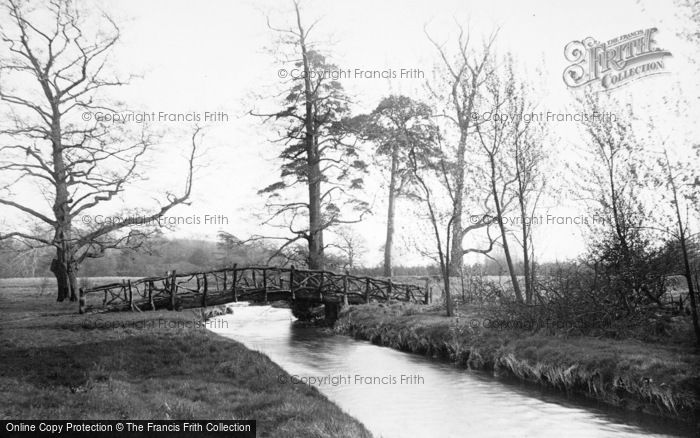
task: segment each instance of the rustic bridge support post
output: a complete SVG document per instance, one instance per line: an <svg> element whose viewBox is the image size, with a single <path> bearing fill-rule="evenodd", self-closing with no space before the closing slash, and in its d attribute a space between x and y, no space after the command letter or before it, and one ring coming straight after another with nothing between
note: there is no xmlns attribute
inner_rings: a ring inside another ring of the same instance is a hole
<svg viewBox="0 0 700 438"><path fill-rule="evenodd" d="M165 291L169 294L171 294L170 290L171 290L170 286L171 274L172 276L171 271L167 270L165 275L164 278L164 287Z"/></svg>
<svg viewBox="0 0 700 438"><path fill-rule="evenodd" d="M264 302L267 303L268 303L268 295L267 276L267 268L264 268L263 271L263 280L264 298Z"/></svg>
<svg viewBox="0 0 700 438"><path fill-rule="evenodd" d="M295 269L294 265L292 265L290 271L290 276L289 281L290 287L290 291L292 299L293 300L295 299L294 284L294 279Z"/></svg>
<svg viewBox="0 0 700 438"><path fill-rule="evenodd" d="M343 304L344 306L348 306L348 272L346 271L344 276L343 277Z"/></svg>
<svg viewBox="0 0 700 438"><path fill-rule="evenodd" d="M153 301L152 292L154 286L152 281L148 281L146 285L147 298L152 310L155 310L155 306Z"/></svg>
<svg viewBox="0 0 700 438"><path fill-rule="evenodd" d="M154 286L154 285L153 281L148 281L147 285L148 293L148 299L152 310L156 310L152 294Z"/></svg>
<svg viewBox="0 0 700 438"><path fill-rule="evenodd" d="M323 296L324 280L325 276L324 272L320 272L320 278L318 288L319 299L323 300Z"/></svg>
<svg viewBox="0 0 700 438"><path fill-rule="evenodd" d="M388 279L387 294L387 300L388 302L391 298L393 290L393 287L391 278Z"/></svg>
<svg viewBox="0 0 700 438"><path fill-rule="evenodd" d="M425 282L424 300L424 304L430 304L430 277L426 277Z"/></svg>
<svg viewBox="0 0 700 438"><path fill-rule="evenodd" d="M176 295L177 291L176 276L176 269L175 271L174 269L170 275L169 290L170 288L170 300L171 310L175 310L176 304Z"/></svg>
<svg viewBox="0 0 700 438"><path fill-rule="evenodd" d="M233 294L234 302L238 302L237 295L236 287L237 281L237 275L238 273L237 268L237 264L233 264L233 271L232 290Z"/></svg>
<svg viewBox="0 0 700 438"><path fill-rule="evenodd" d="M121 282L121 290L119 296L121 299L121 292L123 292L123 297L124 295L123 301L128 303L128 291L126 286L126 282L127 281L123 280Z"/></svg>
<svg viewBox="0 0 700 438"><path fill-rule="evenodd" d="M86 309L86 301L84 289L82 288L83 287L79 288L79 313L81 314L85 313Z"/></svg>
<svg viewBox="0 0 700 438"><path fill-rule="evenodd" d="M225 269L223 272L223 291L225 292L227 288L227 273Z"/></svg>
<svg viewBox="0 0 700 438"><path fill-rule="evenodd" d="M370 281L369 277L366 277L365 280L365 302L368 303L370 302Z"/></svg>
<svg viewBox="0 0 700 438"><path fill-rule="evenodd" d="M134 310L133 297L133 292L132 290L131 279L127 280L128 294L129 307L132 311Z"/></svg>
<svg viewBox="0 0 700 438"><path fill-rule="evenodd" d="M205 272L203 275L203 288L202 303L202 307L206 307L207 305L208 284L207 274Z"/></svg>

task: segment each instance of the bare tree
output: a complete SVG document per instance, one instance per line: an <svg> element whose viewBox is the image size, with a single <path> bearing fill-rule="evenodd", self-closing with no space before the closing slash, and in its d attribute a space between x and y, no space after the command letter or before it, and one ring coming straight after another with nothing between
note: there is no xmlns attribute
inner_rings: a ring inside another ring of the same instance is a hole
<svg viewBox="0 0 700 438"><path fill-rule="evenodd" d="M283 131L277 141L285 146L279 156L282 161L280 180L261 190L259 193L268 195L268 206L272 214L264 223L286 229L293 236L281 238L284 242L279 249L280 254L300 241L306 241L308 245L308 266L312 269L322 269L324 265L324 231L335 226L359 221L344 218L344 207L359 212L360 218L367 210L367 204L350 195L349 191L361 188L363 183L361 173L365 171L366 165L359 157L356 139L347 133L353 131L345 125L349 114L349 101L340 83L321 73L338 69L328 62L325 56L315 49L309 37L317 22L307 26L303 24L300 3L294 1L295 25L288 29L270 27L282 36L286 46L292 49L291 59L286 60L293 73L283 93L282 103L283 108L270 113L250 112L254 115L283 124ZM300 186L305 186L307 193L305 201L281 199L281 192Z"/></svg>
<svg viewBox="0 0 700 438"><path fill-rule="evenodd" d="M82 226L75 220L123 194L129 182L139 177L137 166L152 145L152 137L144 133L136 137L121 138L126 133L111 125L107 127L99 123L89 126L79 117L80 111L116 111L103 100L103 90L123 85L125 81L109 76L106 68L110 52L119 39L119 28L106 14L100 23L87 23L71 1L51 1L46 9L35 11L19 0L6 0L3 5L11 24L3 28L0 35L9 55L0 60L0 100L10 108L10 126L1 130L0 137L6 143L0 147L0 170L6 183L0 189L0 203L26 215L52 230L47 234L19 230L1 234L0 239L16 238L28 244L55 247L56 255L50 266L58 285L58 301L76 298L76 270L86 258L100 257L107 249L139 245L145 232L135 225L151 223L175 206L186 202L190 195L198 129L193 136L184 189L181 195L166 193L166 202L153 211L127 218L123 221ZM12 193L29 187L38 188L51 204L51 212L44 212L31 197ZM100 28L90 38L88 29Z"/></svg>
<svg viewBox="0 0 700 438"><path fill-rule="evenodd" d="M689 232L687 227L687 223L683 220L683 216L681 212L681 197L684 193L679 193L679 190L677 178L668 155L668 151L664 148L663 154L666 173L667 178L666 185L672 196L672 205L674 206L675 218L675 224L677 228L676 237L680 245L683 259L683 270L687 285L691 307L692 320L696 338L696 342L700 347L700 325L698 321L697 305L696 300L696 290L697 285L694 285L689 253Z"/></svg>
<svg viewBox="0 0 700 438"><path fill-rule="evenodd" d="M458 212L455 207L455 194L450 177L453 173L455 164L445 153L439 130L434 126L427 124L414 124L410 130L406 130L405 136L408 140L408 151L409 165L416 188L409 196L427 209L426 215L431 231L434 250L421 253L435 259L439 265L444 289L446 312L447 316L454 315L450 278L451 244L454 238L453 231L453 224ZM489 244L487 248L460 248L460 255L471 253L488 254L493 248L495 242L490 233L488 214L472 218L472 224L462 230L465 232L485 228ZM484 204L489 203L486 197Z"/></svg>
<svg viewBox="0 0 700 438"><path fill-rule="evenodd" d="M649 139L650 146L645 149L647 168L646 179L660 196L660 205L668 205L671 209L655 208L655 216L658 220L660 227L654 227L671 237L671 241L679 247L682 264L681 269L687 285L693 326L696 337L696 341L700 346L700 327L697 310L697 295L698 285L694 277L692 267L693 235L690 231L689 223L692 215L692 205L697 205L698 198L696 169L691 161L682 159L671 160L667 145L668 139L658 138L658 130L652 118L648 124L649 131L653 137ZM685 109L680 106L686 102L678 102L673 115L680 118Z"/></svg>
<svg viewBox="0 0 700 438"><path fill-rule="evenodd" d="M487 159L488 167L487 178L495 213L494 218L500 232L501 242L515 297L520 302L524 301L518 280L508 240L509 231L506 225L506 214L514 197L512 188L518 181L517 170L503 164L508 162L508 146L515 143L516 132L511 129L509 120L511 116L506 111L512 109L508 106L514 102L515 85L511 70L506 69L506 74L501 75L495 74L490 75L486 86L489 105L489 115L488 120L476 126L482 149Z"/></svg>
<svg viewBox="0 0 700 438"><path fill-rule="evenodd" d="M612 98L589 91L580 99L582 113L586 115L581 124L590 143L584 147L583 161L587 165L579 167L578 173L584 175L580 185L581 196L587 203L594 219L591 223L591 246L592 255L609 280L611 293L616 295L621 306L629 311L634 305L634 298L640 292L646 269L637 262L643 258L647 247L647 220L651 215L644 200L643 191L645 184L642 173L643 165L642 143L635 137L632 125L634 117L630 107L625 108Z"/></svg>
<svg viewBox="0 0 700 438"><path fill-rule="evenodd" d="M511 167L515 180L512 191L516 201L519 217L518 225L520 233L520 244L522 248L524 281L525 285L525 302L530 304L533 298L535 285L534 254L534 249L532 232L533 218L546 183L542 168L545 157L542 145L546 135L544 121L539 118L529 117L535 113L536 104L533 100L534 89L529 85L515 79L513 63L511 59L507 65L510 80L514 82L512 94L506 106L506 114L509 118L511 134L511 140L507 150L509 161L503 164Z"/></svg>
<svg viewBox="0 0 700 438"><path fill-rule="evenodd" d="M428 170L436 168L441 160L430 160L437 154L424 154L420 145L412 142L409 152L409 160L418 188L415 198L422 202L427 210L427 215L433 236L437 258L443 283L446 315L453 316L454 312L451 293L449 263L450 265L450 247L452 227L454 219L454 214L444 215L440 214L438 198L434 194L434 189L428 180L429 176Z"/></svg>
<svg viewBox="0 0 700 438"><path fill-rule="evenodd" d="M459 25L455 52L451 54L446 44L437 42L426 30L426 35L439 54L442 75L435 84L428 84L428 88L440 107L440 112L435 114L448 121L451 126L457 130L456 142L453 148L455 163L448 178L452 187L454 208L456 213L452 221L452 240L450 244L450 258L449 269L450 275L457 275L462 272L464 252L463 243L471 226L464 227L463 221L465 206L465 197L471 196L469 192L479 189L467 184L466 176L468 172L467 156L470 148L470 138L474 137L475 127L479 122L478 113L480 96L487 77L491 75L490 51L496 37L496 33L492 34L479 50L474 50L471 44L469 32Z"/></svg>
<svg viewBox="0 0 700 438"><path fill-rule="evenodd" d="M340 252L344 263L343 270L352 270L358 267L357 264L359 256L360 258L366 251L366 241L363 237L348 226L338 227L335 233L338 237L338 243L330 245Z"/></svg>
<svg viewBox="0 0 700 438"><path fill-rule="evenodd" d="M47 259L50 253L47 247L38 247L34 245L28 245L24 242L10 239L0 240L0 270L4 276L15 277L20 277L25 276L34 277L43 272L44 268L48 266ZM43 231L34 229L32 233L40 233Z"/></svg>

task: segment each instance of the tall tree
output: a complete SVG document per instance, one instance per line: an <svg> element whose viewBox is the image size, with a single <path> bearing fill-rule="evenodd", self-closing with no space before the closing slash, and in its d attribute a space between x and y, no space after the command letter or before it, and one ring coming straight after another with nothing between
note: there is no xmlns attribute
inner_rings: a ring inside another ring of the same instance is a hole
<svg viewBox="0 0 700 438"><path fill-rule="evenodd" d="M503 164L508 162L508 146L515 143L517 133L511 129L509 118L501 116L506 113L508 106L516 102L514 77L511 69L504 74L491 74L486 85L490 117L484 123L478 124L476 128L481 146L487 161L487 179L491 194L491 198L494 208L494 218L500 232L501 242L512 286L516 299L520 302L524 301L517 275L508 239L509 231L506 222L506 215L513 200L513 185L518 182L517 173L517 165L515 169Z"/></svg>
<svg viewBox="0 0 700 438"><path fill-rule="evenodd" d="M408 142L408 164L417 188L413 196L417 200L424 205L427 211L427 217L432 234L436 254L435 258L438 263L443 284L446 315L452 317L454 313L452 300L449 268L450 260L450 247L452 227L455 215L453 208L447 209L447 215L441 207L440 187L444 189L445 185L433 184L436 175L445 174L448 164L440 145L439 131L429 123L426 128L419 131L413 131L412 135L405 135Z"/></svg>
<svg viewBox="0 0 700 438"><path fill-rule="evenodd" d="M358 267L358 260L366 251L366 241L361 235L348 226L338 227L335 233L338 237L338 243L333 245L333 246L339 253L340 264L342 264L342 268L347 271L352 271Z"/></svg>
<svg viewBox="0 0 700 438"><path fill-rule="evenodd" d="M650 136L645 150L647 169L645 181L649 181L660 201L654 211L660 230L667 236L671 236L671 244L680 250L681 265L679 270L685 279L688 291L692 321L696 337L696 342L700 346L700 324L698 320L697 299L698 285L693 273L692 260L700 251L700 246L695 243L690 229L693 213L692 206L697 205L699 192L696 173L697 169L692 161L686 158L691 151L682 149L682 146L674 148L676 153L674 159L669 153L668 138L662 138L661 131L651 119L648 124ZM681 119L683 113L687 111L686 102L676 102L672 117ZM686 141L678 131L671 128L674 132L676 143ZM663 208L664 204L670 208Z"/></svg>
<svg viewBox="0 0 700 438"><path fill-rule="evenodd" d="M478 117L479 101L486 79L492 74L491 49L496 37L495 33L479 48L475 50L472 46L469 33L459 26L456 48L452 54L446 44L438 43L426 30L426 35L438 53L441 62L438 79L434 84L428 84L429 90L440 108L439 115L457 131L456 140L452 149L455 161L450 178L454 194L453 204L456 213L452 221L449 270L451 275L456 276L462 272L464 253L464 241L471 226L464 226L463 221L466 198L479 189L467 183L468 164L467 159L471 147L475 142L475 127L481 122Z"/></svg>
<svg viewBox="0 0 700 438"><path fill-rule="evenodd" d="M663 155L663 164L666 171L666 186L671 194L671 201L675 215L675 225L677 229L676 237L680 245L683 262L683 271L688 289L688 293L691 306L691 313L694 330L696 337L696 342L700 347L700 324L698 320L698 313L696 299L696 291L697 285L694 284L690 260L690 256L689 239L690 235L687 224L681 212L681 202L683 197L686 202L693 198L692 195L680 190L678 186L678 177L670 161L667 149L664 148Z"/></svg>
<svg viewBox="0 0 700 438"><path fill-rule="evenodd" d="M627 311L632 308L644 272L635 268L637 260L642 257L647 246L647 220L651 215L644 200L643 191L645 184L642 172L642 144L634 135L632 124L634 117L630 107L625 108L613 98L587 91L580 99L582 113L587 114L581 123L589 143L584 148L583 162L587 165L578 167L583 175L580 185L582 197L589 202L589 208L593 216L591 242L592 255L611 280L610 291L617 295L618 301Z"/></svg>
<svg viewBox="0 0 700 438"><path fill-rule="evenodd" d="M427 104L416 101L406 96L390 96L383 99L370 115L364 129L364 137L376 144L375 154L379 157L384 158L383 166L387 168L389 175L387 219L386 233L384 249L384 258L383 275L388 277L392 276L392 258L395 227L396 201L399 197L407 193L415 182L413 177L416 173L411 171L409 156L411 149L411 142L415 136L420 135L419 131L426 130L426 124L431 124L432 112Z"/></svg>
<svg viewBox="0 0 700 438"><path fill-rule="evenodd" d="M359 219L344 219L348 209L360 212L360 216L367 211L367 204L349 194L352 190L361 188L363 183L361 175L366 169L366 163L359 157L356 138L349 134L352 130L347 124L350 113L348 99L341 84L321 72L339 70L314 48L309 36L317 22L307 26L303 24L300 3L294 1L295 25L288 29L271 28L281 34L287 47L291 49L290 59L285 60L291 73L282 100L282 109L270 113L250 112L255 115L264 117L268 121L275 121L283 125L283 132L277 141L285 145L279 156L282 161L280 180L263 189L258 193L268 195L268 206L271 210L271 217L264 223L288 229L292 235L279 248L280 253L301 240L308 243L308 266L312 269L322 269L324 265L324 231L337 225L357 222ZM306 186L306 201L296 199L286 200L281 199L282 192L294 188L300 184ZM298 223L303 220L307 221L306 226Z"/></svg>
<svg viewBox="0 0 700 438"><path fill-rule="evenodd" d="M446 152L438 127L426 120L422 123L413 123L410 128L403 129L408 149L408 167L411 173L411 181L413 189L407 194L425 208L424 212L429 225L433 249L421 253L435 259L439 266L443 285L446 314L451 317L454 313L452 297L450 265L453 236L453 223L458 214L455 208L455 191L450 178L454 173L455 160ZM489 244L487 248L461 248L461 255L470 253L487 254L493 249L494 241L490 234L488 214L472 217L471 225L465 228L464 232L485 228ZM482 201L488 204L488 197Z"/></svg>
<svg viewBox="0 0 700 438"><path fill-rule="evenodd" d="M525 300L528 304L532 303L535 288L534 249L532 232L533 218L546 184L545 176L542 169L545 158L543 147L546 135L545 122L539 118L527 117L535 113L536 105L534 98L535 91L530 84L516 80L516 76L513 71L514 64L510 56L505 66L509 70L508 79L514 82L512 93L506 105L505 112L510 118L509 128L511 132L511 140L507 148L508 161L501 164L511 167L515 181L511 190L516 201L519 218L518 225L520 233L519 239L522 250L524 283L525 287Z"/></svg>
<svg viewBox="0 0 700 438"><path fill-rule="evenodd" d="M56 253L50 267L57 280L58 300L76 299L76 270L86 258L100 257L107 249L139 245L145 234L143 228L134 226L153 222L175 206L186 202L191 191L197 132L193 135L184 190L180 195L166 193L166 202L152 212L132 211L126 220L87 225L79 223L76 218L87 215L123 194L129 183L139 177L138 165L152 145L152 138L146 134L131 137L114 125L88 124L79 115L94 111L119 111L102 97L105 89L124 85L123 81L107 74L107 66L110 52L119 39L119 28L106 14L100 23L87 22L71 1L51 1L46 8L30 9L28 4L19 0L5 0L3 4L7 24L0 32L7 54L0 61L0 99L8 109L7 125L0 128L0 170L4 185L0 186L0 203L44 225L46 234L17 230L0 235L0 239L15 238L32 245L53 247ZM37 190L51 203L51 211L46 213L27 191Z"/></svg>

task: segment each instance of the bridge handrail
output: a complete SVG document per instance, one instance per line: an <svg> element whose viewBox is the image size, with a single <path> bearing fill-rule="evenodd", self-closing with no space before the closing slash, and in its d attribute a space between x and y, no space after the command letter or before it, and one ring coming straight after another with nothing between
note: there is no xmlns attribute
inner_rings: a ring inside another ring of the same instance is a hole
<svg viewBox="0 0 700 438"><path fill-rule="evenodd" d="M193 271L181 273L175 273L175 278L192 277L199 275L213 274L225 272L253 270L272 270L289 273L293 271L297 273L325 274L338 277L364 281L368 280L387 284L391 283L392 286L405 287L420 287L414 284L405 283L368 276L359 276L351 274L340 274L332 271L324 270L314 270L267 266L246 266L244 267L221 268L205 271ZM101 285L83 288L83 293L99 292L109 288L122 286L125 279L121 282L117 282ZM162 281L174 277L167 274L163 276L156 276L144 277L133 280L129 280L132 285L142 284L151 281Z"/></svg>
<svg viewBox="0 0 700 438"><path fill-rule="evenodd" d="M264 298L267 302L268 293L283 292L299 293L317 290L320 295L341 296L345 302L350 297L360 295L365 302L371 299L389 300L394 299L412 302L428 302L429 280L426 280L425 292L419 285L399 282L394 282L391 278L385 279L323 270L298 269L293 266L285 267L263 265L241 266L234 264L232 267L182 273L177 273L174 269L163 276L153 276L136 279L128 279L96 286L80 288L80 313L86 310L86 300L88 296L98 292L103 292L102 310L139 309L145 304L150 304L153 309L166 303L171 308L176 308L176 302L183 298L190 299L201 297L201 304L206 307L208 291L211 303L211 297L223 297L232 291L234 300L238 299L238 289L244 295L258 291L264 291ZM215 281L214 289L208 288L208 281ZM231 278L230 291L227 285L227 278ZM278 273L270 279L269 272ZM196 280L196 289L190 282ZM288 288L282 287L285 282L289 284ZM283 278L283 274L289 274L289 278ZM221 280L224 288L219 288ZM262 278L262 285L257 280ZM261 278L255 275L262 273ZM239 287L242 282L246 284Z"/></svg>

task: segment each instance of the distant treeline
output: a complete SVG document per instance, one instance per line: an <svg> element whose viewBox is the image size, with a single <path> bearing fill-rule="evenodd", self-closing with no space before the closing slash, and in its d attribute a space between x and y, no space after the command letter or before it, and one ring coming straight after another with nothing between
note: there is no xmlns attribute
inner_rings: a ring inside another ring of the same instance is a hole
<svg viewBox="0 0 700 438"><path fill-rule="evenodd" d="M191 239L167 239L163 238L148 243L148 247L144 247L137 250L108 250L102 258L87 259L78 272L79 277L106 276L142 276L161 275L172 269L182 272L211 269L228 264L261 263L265 258L265 249L252 246L243 247L236 251L225 251L214 241ZM54 276L49 270L50 264L55 252L48 248L20 251L6 246L0 249L0 277L35 277Z"/></svg>
<svg viewBox="0 0 700 438"><path fill-rule="evenodd" d="M202 240L198 239L174 239L160 238L137 250L108 250L102 258L89 259L81 266L78 275L82 277L112 276L131 277L161 275L170 270L184 272L208 270L235 264L243 265L265 265L276 250L259 242L250 243ZM0 245L0 278L25 277L54 277L48 269L55 254L50 248L24 249L13 246L9 242ZM359 275L383 276L383 267L379 265L373 267L355 266L351 268L339 258L329 263L328 269L341 272L347 269L351 273ZM394 276L435 276L440 274L438 265L425 266L395 266L393 270ZM505 267L503 262L489 260L488 262L464 267L473 274L478 273L485 275L503 275ZM270 264L279 265L292 264L290 260L278 258L273 260ZM303 262L295 262L298 267L305 267Z"/></svg>

